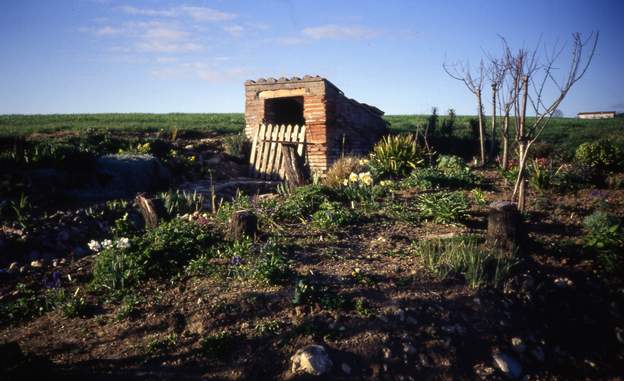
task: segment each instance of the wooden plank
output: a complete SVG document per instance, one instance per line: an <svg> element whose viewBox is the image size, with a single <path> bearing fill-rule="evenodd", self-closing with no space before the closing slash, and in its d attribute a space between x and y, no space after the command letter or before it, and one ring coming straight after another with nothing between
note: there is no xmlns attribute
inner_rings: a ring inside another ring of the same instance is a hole
<svg viewBox="0 0 624 381"><path fill-rule="evenodd" d="M282 159L282 145L281 141L283 141L285 133L287 126L281 126L278 133L276 150L276 154L274 166L274 170L272 173L271 179L275 180L279 179L279 173L281 169Z"/></svg>
<svg viewBox="0 0 624 381"><path fill-rule="evenodd" d="M257 154L256 153L258 146L258 138L261 127L260 125L256 126L253 136L252 143L252 145L250 154L249 167L249 176L254 178L255 174L255 162Z"/></svg>
<svg viewBox="0 0 624 381"><path fill-rule="evenodd" d="M284 162L282 144L280 144L279 151L279 158L280 158L278 166L278 171L279 179L283 180L285 177L284 166ZM291 137L292 129L292 125L288 124L283 132L281 139L284 141L290 141Z"/></svg>
<svg viewBox="0 0 624 381"><path fill-rule="evenodd" d="M296 141L300 143L297 147L297 152L301 158L302 157L304 156L305 131L305 125L301 126L300 125L300 129L299 134Z"/></svg>
<svg viewBox="0 0 624 381"><path fill-rule="evenodd" d="M259 178L263 178L267 170L270 144L263 142L263 147L262 160L260 164L260 172L258 176ZM263 137L263 140L268 139L270 139L272 131L274 127L272 124L269 124L266 129L265 133Z"/></svg>
<svg viewBox="0 0 624 381"><path fill-rule="evenodd" d="M264 140L267 127L265 124L261 124L258 136L258 145L257 150L258 150L254 165L254 177L258 177L260 175L261 171L262 159L265 145Z"/></svg>
<svg viewBox="0 0 624 381"><path fill-rule="evenodd" d="M270 138L273 141L270 144L268 160L266 171L263 177L267 180L270 180L274 170L274 166L276 155L276 150L277 144L276 142L279 130L283 126L277 125L273 129Z"/></svg>
<svg viewBox="0 0 624 381"><path fill-rule="evenodd" d="M305 184L304 172L303 167L303 163L300 156L296 153L296 149L294 145L290 144L284 144L282 147L282 154L284 157L284 163L286 178L288 184L290 189L301 186Z"/></svg>

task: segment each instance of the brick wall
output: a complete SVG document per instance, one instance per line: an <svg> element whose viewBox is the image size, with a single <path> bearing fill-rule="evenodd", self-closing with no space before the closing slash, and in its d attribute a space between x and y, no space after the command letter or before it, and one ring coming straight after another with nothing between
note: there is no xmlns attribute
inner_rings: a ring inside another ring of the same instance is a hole
<svg viewBox="0 0 624 381"><path fill-rule="evenodd" d="M262 79L245 82L245 102L246 135L251 138L258 125L266 122L265 99L278 97L303 96L303 115L306 127L306 161L313 172L324 172L343 152L348 153L365 154L369 152L373 145L386 131L386 125L381 116L380 111L347 98L330 82L320 77L307 76L303 78ZM343 148L343 135L345 143Z"/></svg>

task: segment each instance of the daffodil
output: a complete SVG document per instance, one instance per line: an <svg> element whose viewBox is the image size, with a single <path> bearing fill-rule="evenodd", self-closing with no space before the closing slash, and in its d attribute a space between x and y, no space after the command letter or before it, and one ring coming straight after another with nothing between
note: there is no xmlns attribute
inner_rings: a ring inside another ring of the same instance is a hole
<svg viewBox="0 0 624 381"><path fill-rule="evenodd" d="M369 163L369 159L360 159L359 161L359 165L367 165Z"/></svg>
<svg viewBox="0 0 624 381"><path fill-rule="evenodd" d="M118 240L117 240L115 244L116 248L121 249L126 249L130 247L130 243L129 238L123 237Z"/></svg>
<svg viewBox="0 0 624 381"><path fill-rule="evenodd" d="M107 249L113 246L113 242L109 239L106 239L101 242L101 246L103 249Z"/></svg>
<svg viewBox="0 0 624 381"><path fill-rule="evenodd" d="M359 181L368 186L372 185L373 181L373 179L370 172L364 172L359 174Z"/></svg>
<svg viewBox="0 0 624 381"><path fill-rule="evenodd" d="M99 242L95 240L91 240L87 245L91 251L98 252L102 249L102 247Z"/></svg>
<svg viewBox="0 0 624 381"><path fill-rule="evenodd" d="M358 176L357 174L352 172L349 177L349 181L353 183L359 182L358 181Z"/></svg>

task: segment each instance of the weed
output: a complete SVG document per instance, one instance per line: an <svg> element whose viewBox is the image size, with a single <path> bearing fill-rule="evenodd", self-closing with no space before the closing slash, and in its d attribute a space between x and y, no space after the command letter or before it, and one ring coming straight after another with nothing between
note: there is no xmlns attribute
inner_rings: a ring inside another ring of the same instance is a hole
<svg viewBox="0 0 624 381"><path fill-rule="evenodd" d="M339 202L324 201L319 207L319 208L312 216L312 224L321 231L333 231L340 227L348 224L352 222L356 219L356 213L351 209L345 207Z"/></svg>
<svg viewBox="0 0 624 381"><path fill-rule="evenodd" d="M209 357L214 358L222 358L226 355L231 351L234 344L234 338L226 331L221 331L215 334L203 337L200 341L200 347L203 354Z"/></svg>
<svg viewBox="0 0 624 381"><path fill-rule="evenodd" d="M419 196L417 200L417 207L420 213L421 217L432 220L437 223L444 223L448 224L455 223L467 217L469 207L469 203L463 192L447 192L443 191L435 193L427 193Z"/></svg>
<svg viewBox="0 0 624 381"><path fill-rule="evenodd" d="M172 333L162 338L155 338L149 341L146 349L149 354L155 354L159 353L168 352L175 348L177 345L180 337L176 333Z"/></svg>
<svg viewBox="0 0 624 381"><path fill-rule="evenodd" d="M279 321L275 320L269 320L267 321L263 321L256 324L254 328L257 335L263 336L268 334L273 335L279 335L282 330L282 327Z"/></svg>
<svg viewBox="0 0 624 381"><path fill-rule="evenodd" d="M369 305L366 299L362 297L355 299L354 304L354 309L358 316L365 318L366 318L372 315Z"/></svg>
<svg viewBox="0 0 624 381"><path fill-rule="evenodd" d="M481 189L477 188L474 188L471 192L471 194L475 203L480 207L485 207L487 204L487 200L484 193Z"/></svg>
<svg viewBox="0 0 624 381"><path fill-rule="evenodd" d="M515 262L509 254L500 252L478 243L476 237L468 236L445 239L440 239L421 241L413 245L414 251L423 261L426 268L439 278L445 279L452 275L462 275L470 287L477 288L488 286L498 287L507 277Z"/></svg>
<svg viewBox="0 0 624 381"><path fill-rule="evenodd" d="M134 294L130 294L125 296L122 300L118 310L115 317L119 321L136 316L140 310L140 306L144 303L144 299Z"/></svg>

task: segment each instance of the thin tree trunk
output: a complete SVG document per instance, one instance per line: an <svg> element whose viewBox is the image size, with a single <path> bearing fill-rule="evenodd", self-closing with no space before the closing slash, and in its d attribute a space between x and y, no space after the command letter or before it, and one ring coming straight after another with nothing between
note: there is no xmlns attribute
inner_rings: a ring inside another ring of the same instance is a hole
<svg viewBox="0 0 624 381"><path fill-rule="evenodd" d="M509 111L506 111L504 116L503 123L502 138L503 150L502 154L501 167L503 170L507 170L508 166L508 139L509 117Z"/></svg>
<svg viewBox="0 0 624 381"><path fill-rule="evenodd" d="M519 169L517 180L515 184L512 199L518 194L518 204L520 212L524 212L525 201L526 197L525 172L525 166L528 147L525 135L526 112L528 91L528 76L524 76L522 79L522 102L519 117L519 127L517 139L518 139Z"/></svg>
<svg viewBox="0 0 624 381"><path fill-rule="evenodd" d="M491 134L491 140L490 145L489 154L490 162L494 157L496 145L496 104L497 86L494 84L492 84L492 111Z"/></svg>
<svg viewBox="0 0 624 381"><path fill-rule="evenodd" d="M476 93L478 106L478 115L479 127L480 149L480 165L483 166L485 165L485 152L484 131L483 110L481 94L480 88Z"/></svg>

